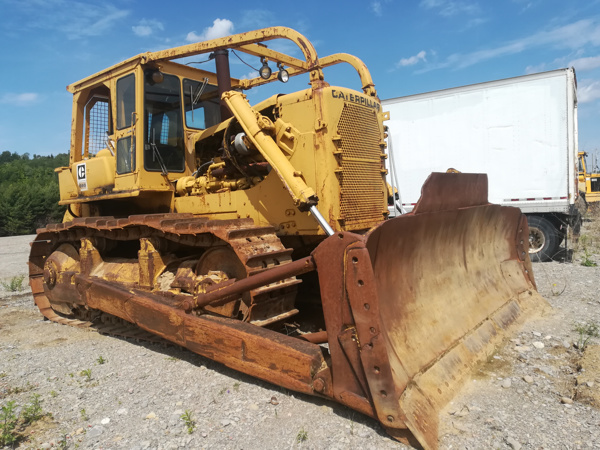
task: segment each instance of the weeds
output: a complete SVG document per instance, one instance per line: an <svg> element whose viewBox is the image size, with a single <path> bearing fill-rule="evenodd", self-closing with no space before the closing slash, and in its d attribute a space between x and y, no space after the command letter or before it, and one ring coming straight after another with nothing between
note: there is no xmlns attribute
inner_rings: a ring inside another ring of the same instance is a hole
<svg viewBox="0 0 600 450"><path fill-rule="evenodd" d="M196 423L192 416L192 412L189 410L185 410L185 411L180 417L184 422L186 426L188 434L192 434L196 426Z"/></svg>
<svg viewBox="0 0 600 450"><path fill-rule="evenodd" d="M7 282L2 281L0 283L5 290L11 292L15 292L23 290L23 282L25 278L25 275L19 275L13 277Z"/></svg>
<svg viewBox="0 0 600 450"><path fill-rule="evenodd" d="M24 406L21 414L23 419L25 423L31 423L40 419L44 416L41 405L40 398L40 394L33 394L30 400L30 404Z"/></svg>
<svg viewBox="0 0 600 450"><path fill-rule="evenodd" d="M354 412L350 412L347 418L350 422L350 435L354 435L355 433L355 419L354 421L355 416Z"/></svg>
<svg viewBox="0 0 600 450"><path fill-rule="evenodd" d="M594 244L593 238L586 234L579 236L579 243L582 254L582 259L580 265L587 267L596 267L597 263L592 259L593 254L593 250L596 246Z"/></svg>
<svg viewBox="0 0 600 450"><path fill-rule="evenodd" d="M14 401L10 401L0 408L0 447L7 446L12 446L23 437L17 433L17 426L26 426L40 419L45 415L41 407L39 394L33 394L31 398L30 403L24 406L19 417L16 413L17 406Z"/></svg>
<svg viewBox="0 0 600 450"><path fill-rule="evenodd" d="M66 450L68 447L68 443L67 438L68 440L68 436L67 434L63 434L57 442L57 448L60 450Z"/></svg>
<svg viewBox="0 0 600 450"><path fill-rule="evenodd" d="M2 406L0 413L0 445L5 446L12 445L17 441L19 437L15 430L17 424L18 418L15 412L16 406L14 401L9 401L6 405Z"/></svg>
<svg viewBox="0 0 600 450"><path fill-rule="evenodd" d="M296 441L297 443L301 443L307 440L308 438L308 432L302 426L302 428L298 433L296 437Z"/></svg>
<svg viewBox="0 0 600 450"><path fill-rule="evenodd" d="M33 385L28 381L25 385L21 387L17 387L9 388L7 392L9 394L17 394L30 391L31 390L35 389L35 386Z"/></svg>
<svg viewBox="0 0 600 450"><path fill-rule="evenodd" d="M87 382L91 381L92 377L92 370L90 369L85 369L80 372L80 376L85 376Z"/></svg>
<svg viewBox="0 0 600 450"><path fill-rule="evenodd" d="M581 262L581 265L587 267L596 267L597 263L593 260L591 258L592 254L588 251L587 247L583 247L583 258Z"/></svg>
<svg viewBox="0 0 600 450"><path fill-rule="evenodd" d="M584 351L587 346L589 342L592 338L600 336L600 325L595 322L589 322L587 323L580 323L575 325L575 331L579 333L579 337L576 346L580 351Z"/></svg>
<svg viewBox="0 0 600 450"><path fill-rule="evenodd" d="M238 392L237 391L239 390L240 384L239 382L235 382L233 386L234 391Z"/></svg>
<svg viewBox="0 0 600 450"><path fill-rule="evenodd" d="M89 419L89 417L87 413L86 412L85 408L82 408L80 411L80 415L83 421L88 421Z"/></svg>
<svg viewBox="0 0 600 450"><path fill-rule="evenodd" d="M107 362L107 360L100 355L97 359L97 363L100 365L101 365Z"/></svg>
<svg viewBox="0 0 600 450"><path fill-rule="evenodd" d="M567 287L567 283L565 279L563 286L561 287L563 288L558 287L557 283L553 283L551 286L551 292L552 296L556 297L562 295L565 291Z"/></svg>

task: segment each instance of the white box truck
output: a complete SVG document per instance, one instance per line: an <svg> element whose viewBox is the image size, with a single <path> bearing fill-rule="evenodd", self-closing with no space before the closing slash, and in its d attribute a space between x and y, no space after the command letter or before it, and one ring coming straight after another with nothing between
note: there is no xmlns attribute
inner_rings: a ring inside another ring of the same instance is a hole
<svg viewBox="0 0 600 450"><path fill-rule="evenodd" d="M398 189L403 210L410 211L419 198L422 184L431 172L444 172L451 167L461 172L487 173L489 186L489 202L518 207L527 215L530 231L530 256L533 261L547 261L556 254L570 225L577 235L581 221L580 200L578 190L578 152L576 78L574 69L569 68L409 96L383 100L383 110L389 112L388 131L388 149L390 153L389 182Z"/></svg>

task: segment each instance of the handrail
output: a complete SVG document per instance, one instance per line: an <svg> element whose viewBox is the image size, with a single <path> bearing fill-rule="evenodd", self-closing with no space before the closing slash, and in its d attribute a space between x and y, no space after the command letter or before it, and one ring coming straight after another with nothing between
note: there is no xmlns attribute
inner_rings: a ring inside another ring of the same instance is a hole
<svg viewBox="0 0 600 450"><path fill-rule="evenodd" d="M358 58L349 54L339 53L319 59L312 43L304 36L291 28L283 27L270 27L201 42L193 43L159 51L142 53L66 87L71 93L76 91L126 68L130 68L140 64L173 60L216 51L222 49L232 49L282 63L289 68L289 75L293 76L309 72L311 82L323 80L322 68L343 62L353 65L361 80L363 92L370 96L376 96L374 85L370 74L365 64ZM275 39L287 39L295 43L302 53L304 60L270 49L260 43ZM271 79L264 80L260 77L240 82L240 87L246 89L273 81L277 78L273 75Z"/></svg>

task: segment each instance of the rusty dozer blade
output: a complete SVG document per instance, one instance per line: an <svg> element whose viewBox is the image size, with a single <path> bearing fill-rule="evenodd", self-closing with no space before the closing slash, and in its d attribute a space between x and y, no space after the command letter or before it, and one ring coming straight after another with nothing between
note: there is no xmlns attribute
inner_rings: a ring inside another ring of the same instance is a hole
<svg viewBox="0 0 600 450"><path fill-rule="evenodd" d="M318 269L332 361L333 397L349 405L348 398L363 392L373 408L373 414L395 438L425 448L438 448L438 412L456 393L461 381L473 366L488 356L510 326L520 321L528 311L545 307L546 301L537 293L528 254L528 231L526 219L517 208L489 204L487 200L487 176L478 174L431 174L423 187L421 199L412 213L387 221L370 231L365 239L353 239L351 234L341 233L325 241L313 253ZM351 340L360 349L353 353Z"/></svg>

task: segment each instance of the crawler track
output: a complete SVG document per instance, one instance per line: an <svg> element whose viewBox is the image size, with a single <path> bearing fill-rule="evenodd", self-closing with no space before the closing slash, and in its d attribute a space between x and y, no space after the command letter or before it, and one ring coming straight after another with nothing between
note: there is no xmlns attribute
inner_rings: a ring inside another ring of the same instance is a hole
<svg viewBox="0 0 600 450"><path fill-rule="evenodd" d="M152 341L161 339L141 330L124 326L128 322L121 321L108 314L88 308L85 304L73 304L73 314L66 315L58 312L52 307L52 300L48 297L49 289L44 280L44 264L49 255L62 243L71 243L78 249L81 239L105 239L124 242L150 238L165 244L165 249L172 243L192 250L197 249L199 255L209 248L229 245L245 268L246 276L251 276L271 267L291 262L291 251L283 246L271 227L255 227L251 219L227 220L221 221L185 214L154 214L131 216L127 218L101 217L81 218L59 224L51 224L40 230L32 245L29 262L31 287L36 305L47 319L62 324L82 328L92 328L103 333ZM259 325L264 325L291 315L298 311L293 308L296 286L300 281L295 278L290 278L280 282L260 287L250 292L253 307L262 308L270 314L270 318L260 318L251 322ZM143 289L139 286L129 284L128 288Z"/></svg>

